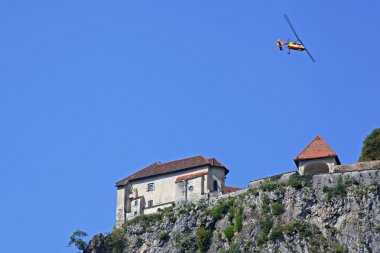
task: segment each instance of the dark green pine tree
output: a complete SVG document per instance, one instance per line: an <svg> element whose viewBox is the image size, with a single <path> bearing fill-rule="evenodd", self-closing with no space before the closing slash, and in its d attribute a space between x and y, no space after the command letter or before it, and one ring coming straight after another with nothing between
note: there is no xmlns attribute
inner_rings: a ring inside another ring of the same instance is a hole
<svg viewBox="0 0 380 253"><path fill-rule="evenodd" d="M366 137L363 143L363 146L361 155L359 159L359 162L375 160L380 160L380 128L379 128L372 130L371 134Z"/></svg>

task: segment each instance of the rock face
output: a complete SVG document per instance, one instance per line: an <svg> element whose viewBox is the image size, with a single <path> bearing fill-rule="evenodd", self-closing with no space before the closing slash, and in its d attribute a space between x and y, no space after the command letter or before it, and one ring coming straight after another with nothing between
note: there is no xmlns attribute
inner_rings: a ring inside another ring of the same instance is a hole
<svg viewBox="0 0 380 253"><path fill-rule="evenodd" d="M263 182L259 186L242 191L237 195L208 203L204 202L165 209L159 213L137 217L124 225L123 229L114 229L112 233L104 235L97 235L90 241L87 251L92 253L153 252L296 252L380 252L380 188L378 184L380 177L379 170L368 170L351 172L316 175L312 177L293 175L286 181L270 178Z"/></svg>

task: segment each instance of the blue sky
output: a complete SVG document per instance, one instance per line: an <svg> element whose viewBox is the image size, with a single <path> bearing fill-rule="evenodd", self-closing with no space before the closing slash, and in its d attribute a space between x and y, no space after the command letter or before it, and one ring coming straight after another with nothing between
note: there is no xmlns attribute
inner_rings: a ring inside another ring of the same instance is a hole
<svg viewBox="0 0 380 253"><path fill-rule="evenodd" d="M380 126L380 70L379 36L380 26L380 1L294 1L290 2L268 1L108 1L41 0L31 1L1 0L0 5L0 219L2 250L6 252L76 252L66 247L70 234L78 228L92 234L111 231L115 221L115 182L155 161L163 162L201 154L208 157L216 157L230 169L227 181L228 185L246 187L249 180L296 169L292 159L317 135L321 134L338 154L343 164L357 161L364 137L373 129ZM282 16L289 15L298 33L317 61L314 65L305 53L296 52L290 55L276 49L277 38L295 39Z"/></svg>

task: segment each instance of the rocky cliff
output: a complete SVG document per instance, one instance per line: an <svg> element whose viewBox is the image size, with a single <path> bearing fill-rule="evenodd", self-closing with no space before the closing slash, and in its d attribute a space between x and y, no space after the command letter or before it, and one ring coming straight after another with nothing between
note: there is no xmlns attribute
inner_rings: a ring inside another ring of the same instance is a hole
<svg viewBox="0 0 380 253"><path fill-rule="evenodd" d="M109 234L98 234L90 241L87 251L91 253L153 252L314 252L380 252L380 188L378 184L380 177L378 169L366 171L326 174L306 177L295 174L286 180L281 180L277 177L269 178L258 186L220 200L208 203L203 202L165 209L156 214L141 216L127 222L122 229L115 229Z"/></svg>

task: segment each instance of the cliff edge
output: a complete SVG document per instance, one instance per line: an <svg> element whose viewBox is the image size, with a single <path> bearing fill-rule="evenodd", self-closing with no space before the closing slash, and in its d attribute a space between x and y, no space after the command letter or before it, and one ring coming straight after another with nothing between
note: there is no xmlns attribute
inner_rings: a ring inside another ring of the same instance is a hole
<svg viewBox="0 0 380 253"><path fill-rule="evenodd" d="M357 171L309 176L292 175L286 180L276 177L269 178L256 187L245 190L222 199L175 207L166 208L155 214L140 216L126 222L121 229L115 229L109 234L99 234L94 236L86 249L87 253L159 252L295 252L380 252L380 187L378 183L380 178L378 169L362 171Z"/></svg>

